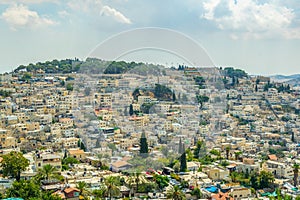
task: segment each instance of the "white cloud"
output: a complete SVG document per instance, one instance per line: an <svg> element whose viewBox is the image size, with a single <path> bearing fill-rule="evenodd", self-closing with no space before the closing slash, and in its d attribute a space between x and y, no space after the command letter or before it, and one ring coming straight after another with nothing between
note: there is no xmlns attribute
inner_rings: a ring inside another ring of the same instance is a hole
<svg viewBox="0 0 300 200"><path fill-rule="evenodd" d="M21 27L28 27L32 28L51 25L57 24L54 21L45 17L40 16L37 12L30 10L29 10L27 6L15 4L8 8L2 13L1 18L6 21L13 30L16 30Z"/></svg>
<svg viewBox="0 0 300 200"><path fill-rule="evenodd" d="M99 11L100 11L100 15L108 16L112 18L118 22L127 24L131 24L132 23L130 19L128 18L123 14L119 11L114 8L110 7L106 5L104 6L101 0L84 0L86 1L80 0L73 0L68 2L68 6L72 9L78 11L82 11L82 12L96 16L99 15Z"/></svg>
<svg viewBox="0 0 300 200"><path fill-rule="evenodd" d="M115 20L121 23L130 24L132 23L130 19L126 17L120 12L115 9L108 6L104 6L101 11L101 14L104 15L113 17Z"/></svg>
<svg viewBox="0 0 300 200"><path fill-rule="evenodd" d="M215 9L219 4L221 0L211 0L203 3L203 7L206 11L206 12L203 17L206 19L211 20L215 19L214 18L214 11Z"/></svg>
<svg viewBox="0 0 300 200"><path fill-rule="evenodd" d="M203 3L203 7L205 11L202 18L212 21L216 23L219 29L233 31L236 39L237 35L244 38L251 38L274 37L279 36L287 38L295 37L295 35L300 35L295 33L291 37L290 31L297 32L296 30L292 30L290 27L295 17L294 10L278 4L269 2L265 3L259 3L255 0L209 0ZM221 9L221 15L216 11L220 12Z"/></svg>

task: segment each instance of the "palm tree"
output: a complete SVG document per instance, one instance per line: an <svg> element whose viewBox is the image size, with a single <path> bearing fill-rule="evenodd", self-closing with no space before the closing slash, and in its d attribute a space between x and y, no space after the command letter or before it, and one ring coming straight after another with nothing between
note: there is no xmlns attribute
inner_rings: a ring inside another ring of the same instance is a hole
<svg viewBox="0 0 300 200"><path fill-rule="evenodd" d="M186 198L184 193L180 190L179 186L175 185L175 186L170 188L170 189L167 190L167 198L174 200L185 200Z"/></svg>
<svg viewBox="0 0 300 200"><path fill-rule="evenodd" d="M119 181L117 177L111 176L107 177L104 181L106 186L107 192L109 199L112 199L112 197L117 196L119 196L120 192L120 190L118 186L119 185Z"/></svg>
<svg viewBox="0 0 300 200"><path fill-rule="evenodd" d="M139 184L143 182L143 180L141 176L141 173L139 172L135 172L134 175L134 179L136 186L136 190L138 193L139 189Z"/></svg>
<svg viewBox="0 0 300 200"><path fill-rule="evenodd" d="M237 181L238 173L234 171L230 174L230 176L232 180L232 182L236 182Z"/></svg>
<svg viewBox="0 0 300 200"><path fill-rule="evenodd" d="M76 188L79 189L79 195L83 195L84 192L85 194L87 186L86 182L81 181L77 183Z"/></svg>
<svg viewBox="0 0 300 200"><path fill-rule="evenodd" d="M102 187L99 189L93 190L93 192L92 193L96 200L98 200L104 197L105 196L106 188Z"/></svg>
<svg viewBox="0 0 300 200"><path fill-rule="evenodd" d="M293 167L294 176L293 181L294 179L294 186L297 187L298 183L298 179L299 167L300 167L298 163L297 165L296 162Z"/></svg>
<svg viewBox="0 0 300 200"><path fill-rule="evenodd" d="M49 180L49 179L57 176L57 168L56 168L53 166L49 164L44 165L41 169L37 170L39 171L38 174L41 178L42 179L44 179Z"/></svg>
<svg viewBox="0 0 300 200"><path fill-rule="evenodd" d="M139 190L139 185L145 183L145 180L141 173L142 172L134 172L126 179L128 180L126 182L131 190L133 187L134 184L136 187L135 192L138 192Z"/></svg>

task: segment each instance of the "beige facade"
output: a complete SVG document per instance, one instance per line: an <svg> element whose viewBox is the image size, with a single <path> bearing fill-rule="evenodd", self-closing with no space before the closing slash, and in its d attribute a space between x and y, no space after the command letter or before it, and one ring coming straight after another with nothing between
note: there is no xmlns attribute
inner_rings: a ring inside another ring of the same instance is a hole
<svg viewBox="0 0 300 200"><path fill-rule="evenodd" d="M57 154L51 153L38 153L35 157L35 163L36 169L42 168L44 166L48 164L52 165L54 167L58 169L56 170L61 170L62 165L61 164L61 156Z"/></svg>
<svg viewBox="0 0 300 200"><path fill-rule="evenodd" d="M215 181L218 180L223 180L227 178L228 176L229 178L229 172L228 170L224 170L219 168L210 168L212 169L207 169L206 172L209 178Z"/></svg>
<svg viewBox="0 0 300 200"><path fill-rule="evenodd" d="M86 155L84 151L80 149L69 149L68 152L69 156L75 158L79 160L83 160L86 159Z"/></svg>
<svg viewBox="0 0 300 200"><path fill-rule="evenodd" d="M107 93L95 93L95 95L94 96L96 105L100 107L98 108L111 108L112 106L112 95Z"/></svg>
<svg viewBox="0 0 300 200"><path fill-rule="evenodd" d="M29 123L26 123L27 132L28 131L33 131L40 130L40 126L39 122L33 122Z"/></svg>
<svg viewBox="0 0 300 200"><path fill-rule="evenodd" d="M230 195L231 196L236 200L244 199L245 198L249 198L251 195L251 190L248 188L233 188L232 190L231 188Z"/></svg>
<svg viewBox="0 0 300 200"><path fill-rule="evenodd" d="M78 146L78 142L79 138L74 138L75 137L71 138L62 138L62 141L61 139L62 144L64 147L64 148L68 149L72 148L76 148Z"/></svg>
<svg viewBox="0 0 300 200"><path fill-rule="evenodd" d="M13 137L11 137L11 133L10 130L2 129L0 129L0 146L3 148L15 148L17 144L16 143L16 139Z"/></svg>
<svg viewBox="0 0 300 200"><path fill-rule="evenodd" d="M284 163L279 162L270 160L269 160L263 164L263 169L265 169L265 170L273 173L276 178L292 178L293 176L293 169L289 166L288 166Z"/></svg>

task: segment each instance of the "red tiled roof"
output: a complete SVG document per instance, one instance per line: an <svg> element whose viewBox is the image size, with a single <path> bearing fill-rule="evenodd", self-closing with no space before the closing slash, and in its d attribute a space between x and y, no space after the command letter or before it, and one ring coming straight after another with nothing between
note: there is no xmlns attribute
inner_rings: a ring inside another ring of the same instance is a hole
<svg viewBox="0 0 300 200"><path fill-rule="evenodd" d="M277 160L277 156L274 154L270 154L272 155L268 155L268 157L271 161L272 160L276 161Z"/></svg>
<svg viewBox="0 0 300 200"><path fill-rule="evenodd" d="M112 162L112 166L119 168L122 167L126 166L131 165L131 164L125 161L119 160L121 161L117 161L113 163Z"/></svg>
<svg viewBox="0 0 300 200"><path fill-rule="evenodd" d="M228 193L224 193L220 192L218 194L212 195L212 200L234 200L234 198L230 197Z"/></svg>
<svg viewBox="0 0 300 200"><path fill-rule="evenodd" d="M64 190L65 193L69 193L73 191L80 192L80 190L76 188L67 188Z"/></svg>
<svg viewBox="0 0 300 200"><path fill-rule="evenodd" d="M72 155L80 154L84 154L84 151L80 149L75 149L73 150L69 150L69 153Z"/></svg>

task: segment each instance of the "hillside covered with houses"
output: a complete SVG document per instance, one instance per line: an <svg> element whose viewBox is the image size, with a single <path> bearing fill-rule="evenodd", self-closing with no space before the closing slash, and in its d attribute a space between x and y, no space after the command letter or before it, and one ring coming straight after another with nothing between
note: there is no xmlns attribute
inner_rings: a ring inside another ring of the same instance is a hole
<svg viewBox="0 0 300 200"><path fill-rule="evenodd" d="M299 175L300 157L300 88L286 83L272 81L269 77L248 75L244 70L228 67L194 67L181 65L169 68L159 65L119 61L105 61L92 58L82 61L76 59L57 60L21 66L12 72L0 75L0 196L4 199L12 198L53 200L60 199L210 199L300 199Z"/></svg>

